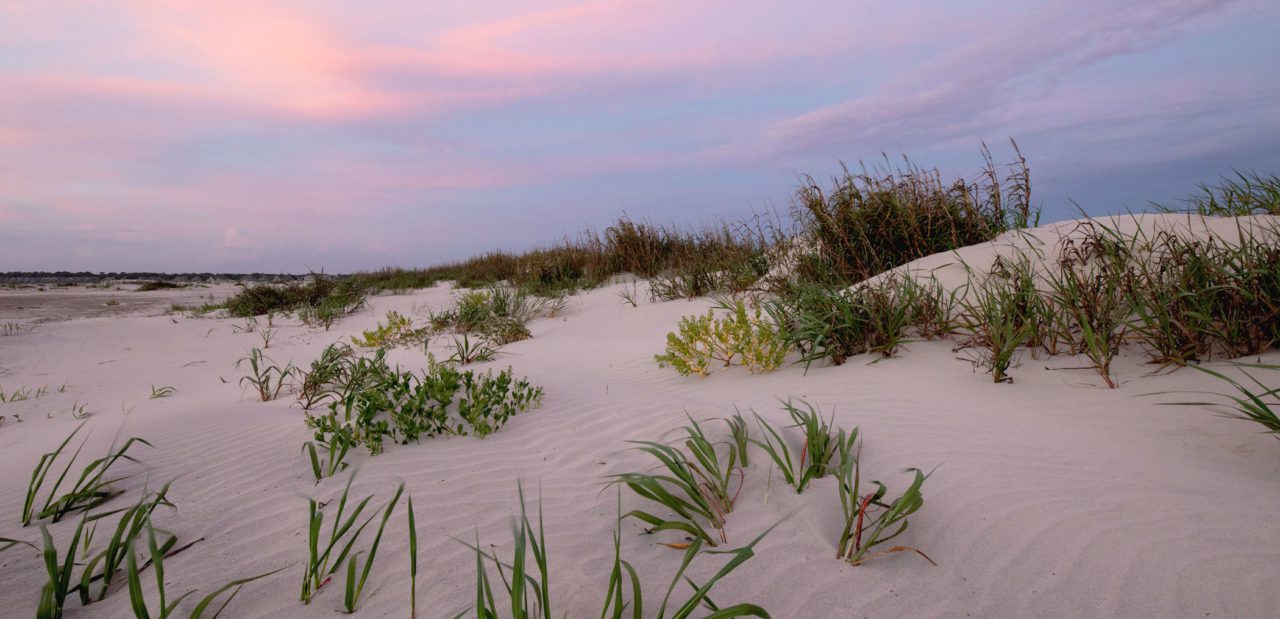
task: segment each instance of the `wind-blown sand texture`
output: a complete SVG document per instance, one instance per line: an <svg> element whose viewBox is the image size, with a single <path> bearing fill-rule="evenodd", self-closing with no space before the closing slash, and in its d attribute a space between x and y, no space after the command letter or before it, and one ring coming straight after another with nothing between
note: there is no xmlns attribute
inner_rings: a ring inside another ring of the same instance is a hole
<svg viewBox="0 0 1280 619"><path fill-rule="evenodd" d="M701 420L753 409L778 426L786 424L778 398L804 398L864 433L863 475L903 490L907 467L938 468L923 488L927 501L900 542L925 550L939 565L902 552L855 568L834 559L842 518L830 476L797 497L756 453L737 507L728 517L729 548L743 543L790 514L757 548L758 554L713 590L717 603L757 602L777 617L1280 616L1280 526L1280 442L1249 424L1194 407L1161 406L1190 396L1148 394L1173 390L1223 390L1213 378L1188 369L1153 376L1140 350L1125 350L1112 368L1121 388L1109 391L1081 358L1022 356L1013 384L996 384L954 354L952 342L912 342L893 359L855 358L840 367L791 367L759 376L734 367L701 379L658 368L652 358L682 315L705 311L710 301L625 304L609 286L573 296L566 315L531 322L532 339L505 346L498 360L480 367L511 367L547 392L542 408L519 415L484 441L460 436L392 446L377 458L353 451L360 469L353 495L377 494L374 505L389 499L399 479L415 500L419 537L418 615L452 617L474 602L474 554L458 539L475 539L509 554L518 478L545 510L555 616L597 616L607 583L617 496L606 477L652 464L625 441L668 438L688 413ZM174 480L170 496L178 510L158 510L156 523L195 545L164 563L171 597L196 587L204 594L233 579L290 565L283 573L247 586L225 612L228 617L330 616L341 607L341 584L331 584L307 607L296 599L305 555L306 495L331 500L341 493L344 475L315 484L301 447L311 436L292 397L261 404L241 388L235 361L262 342L258 334L232 331L243 320L131 315L44 322L30 333L0 338L0 388L69 384L67 391L0 407L0 536L37 541L39 529L18 525L31 468L78 424L69 413L73 403L88 403L89 456L96 458L116 435L148 439L112 507L135 501L144 487ZM372 327L391 309L416 318L447 305L454 293L445 285L411 294L372 297L368 308L325 333L286 319L266 355L305 367L328 345ZM402 506L389 524L358 616L408 616L408 546ZM674 534L644 535L638 521L623 522L623 553L644 578L647 603L659 601L682 555L656 542L678 540ZM39 555L26 548L0 553L0 607L6 616L32 616L45 575ZM123 586L86 610L69 601L69 616L130 617L128 594ZM957 252L972 266L987 266L1003 241ZM389 358L411 369L425 365L423 351L398 349ZM691 573L699 581L718 568L723 558L704 555ZM75 518L51 526L60 548L66 548ZM909 266L929 271L956 258L940 254ZM151 385L176 387L173 397L149 400ZM623 510L644 505L635 495L623 493ZM1056 240L1061 224L1036 231ZM723 425L711 422L713 437L725 437Z"/></svg>

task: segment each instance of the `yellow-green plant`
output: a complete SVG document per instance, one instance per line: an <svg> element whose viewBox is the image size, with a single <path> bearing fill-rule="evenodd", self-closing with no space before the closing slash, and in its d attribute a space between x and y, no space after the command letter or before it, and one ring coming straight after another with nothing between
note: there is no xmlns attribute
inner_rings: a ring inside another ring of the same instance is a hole
<svg viewBox="0 0 1280 619"><path fill-rule="evenodd" d="M683 317L677 326L678 332L667 333L666 354L654 356L660 367L671 366L682 375L696 374L702 376L708 375L712 356L713 339L711 335L715 318L712 310L708 310L705 316L696 315Z"/></svg>
<svg viewBox="0 0 1280 619"><path fill-rule="evenodd" d="M784 361L788 348L786 340L780 333L778 327L763 316L761 308L757 305L750 314L742 301L737 300L720 305L730 313L724 318L716 318L714 309L709 309L705 315L685 316L678 325L678 332L668 333L666 354L654 357L662 367L671 366L683 375L697 374L703 376L710 373L711 361L720 361L727 367L736 364L745 366L753 373L777 369Z"/></svg>
<svg viewBox="0 0 1280 619"><path fill-rule="evenodd" d="M362 331L362 337L353 337L352 342L358 346L372 348L392 347L402 345L408 345L420 342L426 337L427 329L423 328L415 329L411 319L395 311L388 311L385 325L380 321L375 329Z"/></svg>

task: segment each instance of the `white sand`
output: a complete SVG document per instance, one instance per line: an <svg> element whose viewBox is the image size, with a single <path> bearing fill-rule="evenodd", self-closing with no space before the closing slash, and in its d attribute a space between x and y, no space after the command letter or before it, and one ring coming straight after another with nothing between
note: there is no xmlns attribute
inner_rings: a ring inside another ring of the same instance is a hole
<svg viewBox="0 0 1280 619"><path fill-rule="evenodd" d="M680 316L706 309L706 302L622 305L613 287L576 295L568 315L532 322L533 339L507 346L493 367L511 366L547 391L543 408L518 416L490 438L431 439L371 458L361 451L355 493L387 499L401 479L416 503L420 545L419 612L424 617L453 616L474 601L474 555L452 536L510 549L509 519L516 506L516 479L542 498L550 550L555 616L597 617L607 579L616 496L606 476L650 465L624 441L660 438L690 414L703 419L752 408L781 425L777 398L800 397L836 413L836 423L864 432L863 472L902 490L906 467L939 468L924 488L926 504L900 542L924 549L940 566L903 553L854 568L833 559L841 521L834 479L819 480L801 497L788 490L758 452L727 530L732 547L791 513L758 547L758 554L714 590L717 602L757 601L777 617L1280 616L1280 526L1280 443L1253 425L1196 408L1159 405L1180 397L1144 394L1179 389L1222 389L1213 379L1191 369L1152 377L1140 351L1127 351L1113 366L1122 388L1107 390L1079 358L1022 359L1013 384L997 384L956 357L949 342L911 343L895 358L870 365L870 355L837 367L790 367L762 376L734 367L703 379L681 377L651 360ZM165 562L170 596L195 587L206 593L229 580L289 565L284 573L246 587L225 614L230 617L330 616L341 607L341 586L327 586L309 608L296 601L305 551L306 494L329 500L341 492L342 477L314 485L301 446L310 435L292 398L261 404L240 388L234 362L261 341L257 334L232 333L236 320L130 316L49 322L28 334L0 338L0 388L70 385L65 392L0 407L0 536L38 540L39 528L17 525L31 467L79 423L68 414L74 402L89 403L90 456L98 456L116 433L150 440L114 508L137 499L144 485L170 481L177 511L159 510L156 522L195 546ZM371 327L391 309L421 317L416 308L445 306L452 292L442 286L410 295L374 297L369 308L326 333L286 321L267 353L276 360L308 365L326 345ZM402 507L388 527L360 616L408 616L408 548ZM44 578L40 557L25 548L0 553L0 615L31 616ZM643 536L636 521L623 524L623 553L641 572L650 606L659 601L682 553L654 544L675 535ZM68 616L130 617L124 583L104 601ZM998 244L960 251L971 265L987 265ZM422 350L397 350L391 359L415 369L426 363ZM722 559L706 555L692 572L698 580L719 566ZM51 528L64 549L75 523L67 520ZM174 397L148 401L152 384L176 387ZM628 493L623 509L644 505ZM938 255L913 266L948 262Z"/></svg>

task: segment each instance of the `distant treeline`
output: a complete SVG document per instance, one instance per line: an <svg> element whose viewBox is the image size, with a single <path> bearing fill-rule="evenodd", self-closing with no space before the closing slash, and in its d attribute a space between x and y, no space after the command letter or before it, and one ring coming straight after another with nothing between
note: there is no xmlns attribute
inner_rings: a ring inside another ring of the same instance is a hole
<svg viewBox="0 0 1280 619"><path fill-rule="evenodd" d="M238 282L261 282L292 281L304 279L308 275L259 273L167 273L145 272L106 272L96 273L84 271L80 272L60 271L49 272L43 271L12 271L0 273L0 283L13 284L55 284L98 283L106 281L144 281L189 282L229 281Z"/></svg>

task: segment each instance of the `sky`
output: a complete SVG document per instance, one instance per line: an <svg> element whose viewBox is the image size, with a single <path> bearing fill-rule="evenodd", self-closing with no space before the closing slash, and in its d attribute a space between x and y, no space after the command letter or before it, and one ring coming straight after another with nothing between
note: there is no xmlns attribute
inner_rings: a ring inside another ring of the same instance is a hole
<svg viewBox="0 0 1280 619"><path fill-rule="evenodd" d="M1273 0L876 1L424 0L336 1L0 0L0 270L345 272L389 266L425 266L499 248L517 251L610 223L621 214L688 226L788 206L802 174L827 179L845 163L911 160L951 178L976 174L985 142L998 162L1012 161L1015 139L1031 168L1035 200L1048 220L1142 209L1151 201L1171 202L1233 170L1280 171L1280 3Z"/></svg>

